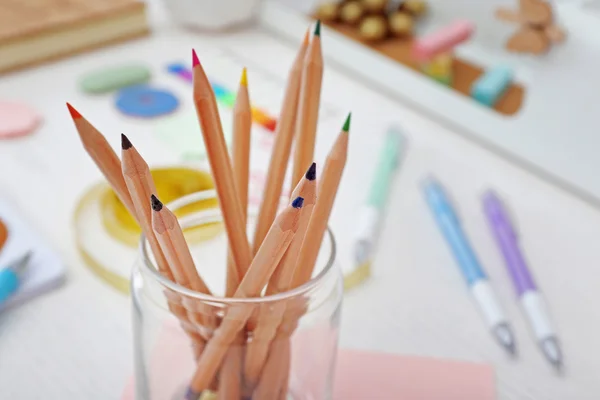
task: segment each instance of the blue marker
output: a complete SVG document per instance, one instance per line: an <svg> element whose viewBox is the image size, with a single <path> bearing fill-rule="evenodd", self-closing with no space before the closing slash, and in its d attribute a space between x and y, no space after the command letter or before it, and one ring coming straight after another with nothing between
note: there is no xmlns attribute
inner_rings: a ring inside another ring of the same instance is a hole
<svg viewBox="0 0 600 400"><path fill-rule="evenodd" d="M1 269L0 270L0 306L19 289L21 282L20 276L29 263L32 253L28 252L23 256L7 266Z"/></svg>
<svg viewBox="0 0 600 400"><path fill-rule="evenodd" d="M471 96L479 102L490 107L494 106L501 96L503 95L513 78L513 73L511 69L505 66L497 66L486 71L477 81L473 83L471 90Z"/></svg>
<svg viewBox="0 0 600 400"><path fill-rule="evenodd" d="M495 338L509 353L515 354L516 348L514 337L511 329L489 281L468 241L467 237L461 227L459 219L440 184L431 177L423 187L424 195L437 224L449 246L472 294L474 299L478 305L482 314Z"/></svg>

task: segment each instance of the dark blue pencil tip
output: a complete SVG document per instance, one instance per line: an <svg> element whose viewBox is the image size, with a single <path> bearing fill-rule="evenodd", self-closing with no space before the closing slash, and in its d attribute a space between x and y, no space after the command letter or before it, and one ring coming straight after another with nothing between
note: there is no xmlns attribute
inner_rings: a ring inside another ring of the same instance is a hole
<svg viewBox="0 0 600 400"><path fill-rule="evenodd" d="M302 197L298 197L294 199L292 203L292 207L297 209L302 207L303 205L304 200Z"/></svg>
<svg viewBox="0 0 600 400"><path fill-rule="evenodd" d="M310 181L314 181L316 178L316 163L313 162L307 171L305 175L306 179L307 179Z"/></svg>
<svg viewBox="0 0 600 400"><path fill-rule="evenodd" d="M200 393L194 391L190 388L188 388L185 396L185 400L199 400L200 396L201 396L202 392L198 392Z"/></svg>

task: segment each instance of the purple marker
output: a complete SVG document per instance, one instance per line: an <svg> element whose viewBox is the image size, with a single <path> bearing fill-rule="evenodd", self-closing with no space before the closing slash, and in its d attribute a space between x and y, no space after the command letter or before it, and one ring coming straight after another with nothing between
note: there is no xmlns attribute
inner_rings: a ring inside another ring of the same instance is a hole
<svg viewBox="0 0 600 400"><path fill-rule="evenodd" d="M543 298L536 286L519 247L517 235L500 199L491 189L483 195L483 207L495 239L503 255L508 270L525 313L530 323L533 332L546 358L559 370L562 365L562 355L556 334L551 324Z"/></svg>

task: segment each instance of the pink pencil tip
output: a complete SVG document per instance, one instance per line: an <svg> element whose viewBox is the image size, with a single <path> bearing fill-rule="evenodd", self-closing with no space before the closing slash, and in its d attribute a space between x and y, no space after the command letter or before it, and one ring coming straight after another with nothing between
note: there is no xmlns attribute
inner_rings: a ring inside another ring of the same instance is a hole
<svg viewBox="0 0 600 400"><path fill-rule="evenodd" d="M74 119L80 118L82 117L80 113L73 107L67 102L66 104L70 113L71 117Z"/></svg>
<svg viewBox="0 0 600 400"><path fill-rule="evenodd" d="M193 67L194 67L200 64L199 59L194 49L192 49L192 53Z"/></svg>

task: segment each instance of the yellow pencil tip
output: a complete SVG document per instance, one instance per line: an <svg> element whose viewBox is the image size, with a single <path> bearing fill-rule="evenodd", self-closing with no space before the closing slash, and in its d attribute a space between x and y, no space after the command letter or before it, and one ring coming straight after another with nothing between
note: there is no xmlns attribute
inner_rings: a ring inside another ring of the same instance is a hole
<svg viewBox="0 0 600 400"><path fill-rule="evenodd" d="M249 85L248 84L247 79L247 69L245 66L242 71L242 73L240 81L240 85L245 86Z"/></svg>

